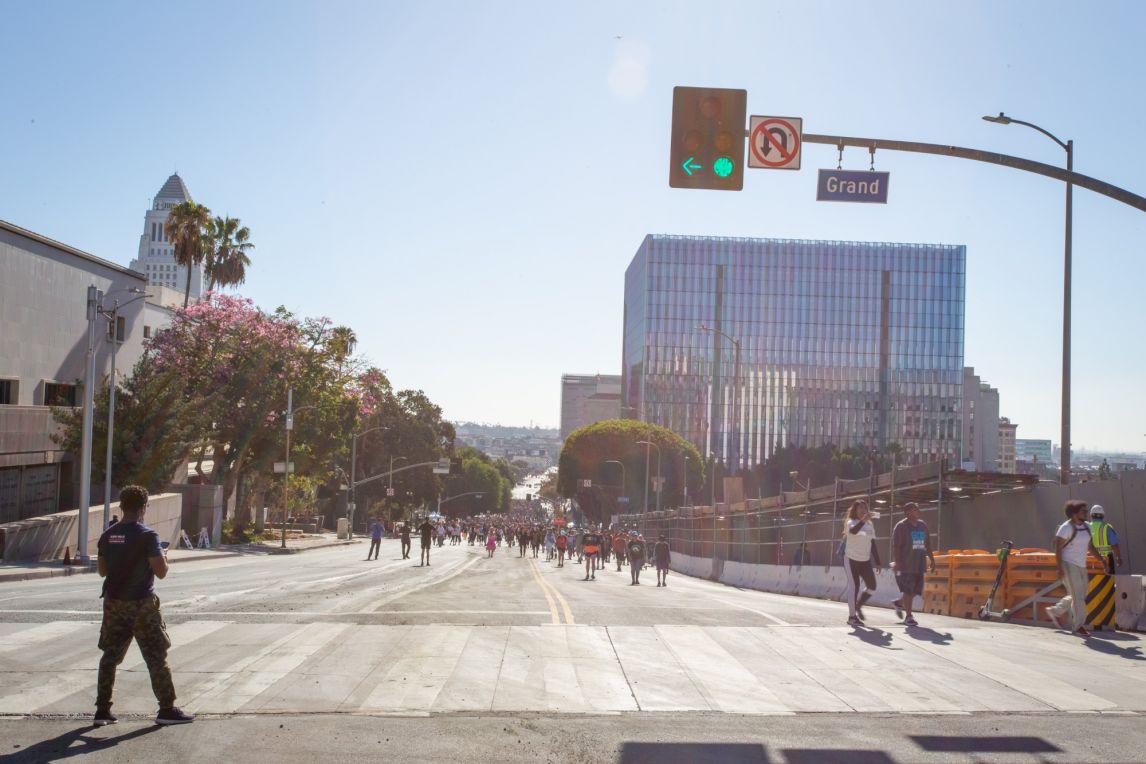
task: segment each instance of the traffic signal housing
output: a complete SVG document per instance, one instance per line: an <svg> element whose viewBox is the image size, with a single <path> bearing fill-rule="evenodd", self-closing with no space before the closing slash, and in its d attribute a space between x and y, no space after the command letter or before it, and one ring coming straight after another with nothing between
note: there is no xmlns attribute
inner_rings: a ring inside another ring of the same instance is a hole
<svg viewBox="0 0 1146 764"><path fill-rule="evenodd" d="M670 187L681 188L740 191L743 187L747 91L742 89L704 88L677 86L673 92L672 130L670 145Z"/></svg>

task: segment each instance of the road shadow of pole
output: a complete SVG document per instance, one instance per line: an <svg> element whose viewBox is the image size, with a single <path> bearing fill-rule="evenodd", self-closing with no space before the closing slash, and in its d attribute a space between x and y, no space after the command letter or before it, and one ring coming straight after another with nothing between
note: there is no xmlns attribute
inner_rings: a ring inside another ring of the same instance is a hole
<svg viewBox="0 0 1146 764"><path fill-rule="evenodd" d="M688 742L674 743L652 742L624 742L616 764L769 764L773 761L764 745L757 743L714 743ZM930 753L1020 753L1037 754L1060 753L1061 749L1043 738L1023 736L907 736L920 750ZM897 760L883 750L861 749L786 748L779 751L786 764L896 764Z"/></svg>
<svg viewBox="0 0 1146 764"><path fill-rule="evenodd" d="M24 749L0 756L0 764L41 764L47 761L56 761L97 751L108 750L120 744L160 730L161 726L151 725L112 737L87 737L95 731L90 723L86 723L82 728L71 730L53 738L36 743ZM78 740L82 745L74 745Z"/></svg>

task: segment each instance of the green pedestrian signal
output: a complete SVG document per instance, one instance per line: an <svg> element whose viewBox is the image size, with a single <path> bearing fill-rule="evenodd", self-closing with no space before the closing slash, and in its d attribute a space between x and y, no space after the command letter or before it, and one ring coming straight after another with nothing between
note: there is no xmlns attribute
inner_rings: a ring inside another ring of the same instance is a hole
<svg viewBox="0 0 1146 764"><path fill-rule="evenodd" d="M670 187L721 190L743 190L743 166L746 138L745 134L747 92L741 89L674 87L672 129L670 140Z"/></svg>

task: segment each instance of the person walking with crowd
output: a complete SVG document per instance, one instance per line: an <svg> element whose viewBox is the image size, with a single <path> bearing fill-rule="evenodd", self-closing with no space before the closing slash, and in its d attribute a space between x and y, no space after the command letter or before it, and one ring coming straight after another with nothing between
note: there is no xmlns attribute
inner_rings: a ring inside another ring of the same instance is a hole
<svg viewBox="0 0 1146 764"><path fill-rule="evenodd" d="M625 552L629 562L631 578L631 585L639 585L639 577L645 563L646 551L645 542L639 533L633 533L625 547Z"/></svg>
<svg viewBox="0 0 1146 764"><path fill-rule="evenodd" d="M565 531L563 529L557 536L555 541L558 563L558 567L560 568L564 566L565 555L568 544L568 538Z"/></svg>
<svg viewBox="0 0 1146 764"><path fill-rule="evenodd" d="M667 576L671 561L671 553L670 546L664 534L660 534L656 543L653 548L653 558L657 575L658 587L663 587L667 586Z"/></svg>
<svg viewBox="0 0 1146 764"><path fill-rule="evenodd" d="M1087 554L1091 554L1101 561L1101 557L1093 542L1087 521L1088 509L1085 501L1071 500L1065 503L1064 512L1066 519L1056 531L1055 554L1058 575L1066 591L1066 596L1047 609L1047 613L1057 628L1062 629L1066 613L1071 613L1070 623L1072 632L1083 637L1089 637L1090 633L1086 628L1086 597L1088 589Z"/></svg>
<svg viewBox="0 0 1146 764"><path fill-rule="evenodd" d="M590 531L583 534L580 546L585 566L586 574L584 580L595 580L596 564L601 542L600 536L594 532Z"/></svg>
<svg viewBox="0 0 1146 764"><path fill-rule="evenodd" d="M904 624L908 626L918 625L913 615L914 597L922 596L925 572L935 572L935 562L928 527L920 518L920 507L914 502L909 502L903 507L906 517L896 524L892 534L893 564L897 586L902 595L898 601L905 612Z"/></svg>
<svg viewBox="0 0 1146 764"><path fill-rule="evenodd" d="M875 574L883 567L876 544L876 533L866 501L857 499L848 510L844 535L844 565L846 578L849 614L847 624L854 627L864 627L863 606L877 589Z"/></svg>
<svg viewBox="0 0 1146 764"><path fill-rule="evenodd" d="M498 545L496 532L491 529L488 534L486 540L487 558L492 558Z"/></svg>
<svg viewBox="0 0 1146 764"><path fill-rule="evenodd" d="M614 554L617 566L616 571L621 572L622 566L625 560L625 551L627 540L625 533L619 530L614 536L612 541Z"/></svg>
<svg viewBox="0 0 1146 764"><path fill-rule="evenodd" d="M409 559L411 548L411 528L409 522L403 522L400 532L401 555L401 559Z"/></svg>
<svg viewBox="0 0 1146 764"><path fill-rule="evenodd" d="M426 517L418 527L421 545L420 560L419 566L430 566L430 559L431 541L434 530L433 526L429 521Z"/></svg>
<svg viewBox="0 0 1146 764"><path fill-rule="evenodd" d="M384 530L384 525L376 518L370 527L371 537L371 543L366 560L369 561L373 553L373 560L377 560L380 549L380 545Z"/></svg>
<svg viewBox="0 0 1146 764"><path fill-rule="evenodd" d="M117 723L118 719L111 711L116 671L124 659L132 641L136 642L144 659L159 708L155 721L159 726L190 723L195 718L175 706L176 694L167 656L171 644L154 588L155 578L164 579L169 571L165 548L161 544L157 533L143 523L149 499L147 489L137 485L128 485L120 493L122 520L104 531L98 541L97 570L102 579L103 613L98 646L102 653L98 668L96 706L93 725L99 727Z"/></svg>

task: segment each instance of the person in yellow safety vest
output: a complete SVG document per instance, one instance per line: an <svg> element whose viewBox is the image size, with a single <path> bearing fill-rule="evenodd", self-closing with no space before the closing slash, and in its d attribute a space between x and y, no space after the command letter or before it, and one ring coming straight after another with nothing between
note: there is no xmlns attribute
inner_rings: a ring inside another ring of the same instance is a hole
<svg viewBox="0 0 1146 764"><path fill-rule="evenodd" d="M1104 563L1108 574L1114 574L1117 566L1122 566L1122 557L1119 544L1119 539L1112 525L1106 522L1104 508L1100 505L1096 504L1091 507L1089 524L1094 545Z"/></svg>

